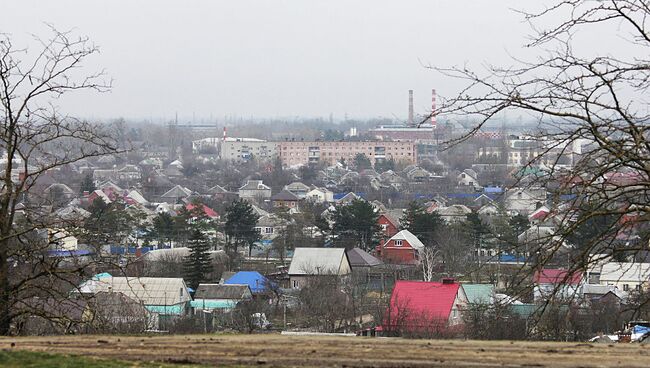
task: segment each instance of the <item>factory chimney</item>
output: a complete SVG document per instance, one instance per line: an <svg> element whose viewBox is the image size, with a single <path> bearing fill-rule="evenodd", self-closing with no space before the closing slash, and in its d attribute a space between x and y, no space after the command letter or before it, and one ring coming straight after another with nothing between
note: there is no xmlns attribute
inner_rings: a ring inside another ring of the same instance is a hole
<svg viewBox="0 0 650 368"><path fill-rule="evenodd" d="M408 121L408 125L412 126L414 123L413 101L413 90L409 90L409 102Z"/></svg>
<svg viewBox="0 0 650 368"><path fill-rule="evenodd" d="M434 129L436 128L436 123L437 125L436 118L436 90L434 89L432 89L432 105L431 120L431 124Z"/></svg>

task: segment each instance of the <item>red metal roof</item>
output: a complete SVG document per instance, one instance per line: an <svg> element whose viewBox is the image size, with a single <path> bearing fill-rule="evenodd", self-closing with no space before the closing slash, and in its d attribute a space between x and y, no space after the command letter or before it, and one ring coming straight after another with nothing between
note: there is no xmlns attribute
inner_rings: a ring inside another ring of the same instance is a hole
<svg viewBox="0 0 650 368"><path fill-rule="evenodd" d="M204 214L208 217L213 218L219 217L218 213L212 209L203 204L202 205ZM195 205L190 203L185 206L186 209L191 212L196 206Z"/></svg>
<svg viewBox="0 0 650 368"><path fill-rule="evenodd" d="M539 270L535 271L533 278L534 283L539 284L564 284L575 285L580 284L582 277L580 273L575 273L571 275L567 275L567 271L562 269L544 269L540 271Z"/></svg>
<svg viewBox="0 0 650 368"><path fill-rule="evenodd" d="M460 286L457 282L451 283L412 281L407 281L401 280L396 282L391 296L389 316L387 323L390 324L400 323L396 321L406 319L406 325L414 326L420 326L427 323L433 319L439 319L447 323Z"/></svg>

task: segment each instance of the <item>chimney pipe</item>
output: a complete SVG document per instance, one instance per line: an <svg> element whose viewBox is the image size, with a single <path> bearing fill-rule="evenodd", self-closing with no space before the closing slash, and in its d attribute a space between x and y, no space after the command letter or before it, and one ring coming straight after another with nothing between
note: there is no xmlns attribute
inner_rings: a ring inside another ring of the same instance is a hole
<svg viewBox="0 0 650 368"><path fill-rule="evenodd" d="M408 123L409 125L413 125L414 121L413 104L413 90L409 90L409 104L408 119Z"/></svg>

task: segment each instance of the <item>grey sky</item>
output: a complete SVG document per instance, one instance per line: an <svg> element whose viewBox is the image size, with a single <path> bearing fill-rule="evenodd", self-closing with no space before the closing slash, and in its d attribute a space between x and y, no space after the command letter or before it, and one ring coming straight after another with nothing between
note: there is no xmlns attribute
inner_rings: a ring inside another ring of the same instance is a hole
<svg viewBox="0 0 650 368"><path fill-rule="evenodd" d="M510 8L523 6L521 1L463 1L459 0L383 1L308 1L304 0L270 1L233 0L229 1L21 1L5 1L0 31L23 37L29 32L46 35L45 21L62 30L72 28L90 37L102 50L90 66L103 66L114 79L114 88L110 94L69 96L59 104L68 112L87 117L171 118L176 111L182 117L221 118L226 115L265 117L310 116L327 117L331 112L338 119L346 113L351 117L406 117L407 89L414 89L416 111L423 113L430 105L430 90L435 87L442 95L458 87L420 64L461 65L469 60L476 65L486 61L500 63L508 61L506 52L519 53L529 27Z"/></svg>

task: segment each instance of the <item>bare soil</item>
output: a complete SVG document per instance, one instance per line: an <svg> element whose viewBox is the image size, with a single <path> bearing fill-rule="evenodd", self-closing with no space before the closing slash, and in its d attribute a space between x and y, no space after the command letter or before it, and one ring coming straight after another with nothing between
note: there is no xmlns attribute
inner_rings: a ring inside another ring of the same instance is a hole
<svg viewBox="0 0 650 368"><path fill-rule="evenodd" d="M201 364L215 366L323 367L646 367L650 366L650 349L640 344L613 344L447 340L410 340L395 338L340 337L320 336L287 336L263 334L259 335L194 335L118 336L61 336L0 338L0 349L23 350L90 356L131 361L185 364Z"/></svg>

